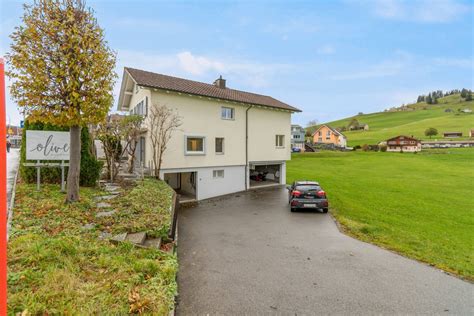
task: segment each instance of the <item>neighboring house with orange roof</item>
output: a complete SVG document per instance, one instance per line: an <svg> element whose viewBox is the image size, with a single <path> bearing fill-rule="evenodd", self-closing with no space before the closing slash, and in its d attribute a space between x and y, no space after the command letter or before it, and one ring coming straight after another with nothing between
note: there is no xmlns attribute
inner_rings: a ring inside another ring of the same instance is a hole
<svg viewBox="0 0 474 316"><path fill-rule="evenodd" d="M323 124L317 129L315 131L312 135L314 143L327 144L333 144L336 146L345 148L347 145L347 140L346 136L339 131L333 128L328 125Z"/></svg>

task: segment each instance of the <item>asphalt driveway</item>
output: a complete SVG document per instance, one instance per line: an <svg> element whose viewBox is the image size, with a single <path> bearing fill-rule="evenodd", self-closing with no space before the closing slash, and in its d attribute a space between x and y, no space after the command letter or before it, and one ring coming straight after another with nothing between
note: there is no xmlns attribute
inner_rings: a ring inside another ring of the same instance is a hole
<svg viewBox="0 0 474 316"><path fill-rule="evenodd" d="M339 232L329 214L309 212L293 213L288 210L286 189L276 188L241 193L201 203L198 207L181 210L179 217L179 241L178 254L180 262L180 271L178 276L179 294L177 311L179 315L227 314L280 314L284 315L323 314L474 314L474 285L451 276L433 268L347 236Z"/></svg>

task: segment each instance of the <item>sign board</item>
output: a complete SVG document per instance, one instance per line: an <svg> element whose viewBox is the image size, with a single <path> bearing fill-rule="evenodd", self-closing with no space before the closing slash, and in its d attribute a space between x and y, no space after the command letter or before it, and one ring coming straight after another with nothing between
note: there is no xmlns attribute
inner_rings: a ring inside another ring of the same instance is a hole
<svg viewBox="0 0 474 316"><path fill-rule="evenodd" d="M69 160L70 154L70 132L44 131L26 130L26 160Z"/></svg>

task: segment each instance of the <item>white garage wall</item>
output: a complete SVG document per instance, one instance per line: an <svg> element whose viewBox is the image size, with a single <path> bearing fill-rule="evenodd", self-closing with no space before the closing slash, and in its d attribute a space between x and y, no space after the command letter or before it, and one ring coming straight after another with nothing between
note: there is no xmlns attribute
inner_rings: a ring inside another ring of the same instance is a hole
<svg viewBox="0 0 474 316"><path fill-rule="evenodd" d="M197 200L205 199L222 195L238 192L245 190L245 166L227 166L223 167L188 168L184 169L166 169L161 171L161 176L162 178L164 173L187 172L197 172L197 189L196 196ZM224 178L213 178L213 170L224 170Z"/></svg>
<svg viewBox="0 0 474 316"><path fill-rule="evenodd" d="M230 167L202 168L199 169L197 178L198 196L199 200L227 194L245 190L245 166L232 166ZM213 170L224 170L224 178L213 178Z"/></svg>

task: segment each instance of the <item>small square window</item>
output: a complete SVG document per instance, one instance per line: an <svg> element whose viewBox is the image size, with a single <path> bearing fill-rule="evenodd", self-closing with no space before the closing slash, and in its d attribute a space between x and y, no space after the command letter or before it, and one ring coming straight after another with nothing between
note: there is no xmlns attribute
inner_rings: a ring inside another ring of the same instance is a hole
<svg viewBox="0 0 474 316"><path fill-rule="evenodd" d="M234 108L224 107L222 107L221 112L221 118L224 119L229 120L233 120L234 118Z"/></svg>
<svg viewBox="0 0 474 316"><path fill-rule="evenodd" d="M224 138L215 138L215 150L216 154L223 154L224 152Z"/></svg>
<svg viewBox="0 0 474 316"><path fill-rule="evenodd" d="M224 178L224 170L213 170L213 178Z"/></svg>
<svg viewBox="0 0 474 316"><path fill-rule="evenodd" d="M186 136L186 154L204 154L205 138L206 137L198 136Z"/></svg>
<svg viewBox="0 0 474 316"><path fill-rule="evenodd" d="M276 135L276 147L284 147L284 135Z"/></svg>

